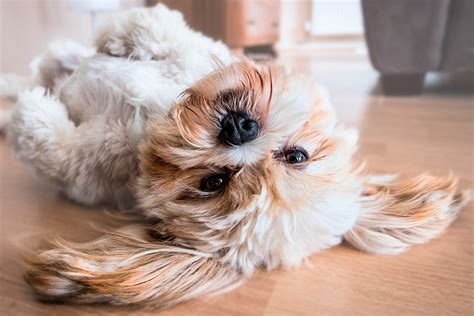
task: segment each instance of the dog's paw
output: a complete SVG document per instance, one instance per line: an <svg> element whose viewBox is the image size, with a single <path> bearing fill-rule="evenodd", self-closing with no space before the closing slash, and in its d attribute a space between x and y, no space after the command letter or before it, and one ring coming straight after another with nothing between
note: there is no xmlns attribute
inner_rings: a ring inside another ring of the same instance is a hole
<svg viewBox="0 0 474 316"><path fill-rule="evenodd" d="M100 28L95 41L98 52L114 56L142 60L148 60L153 59L157 60L165 58L172 53L172 47L178 44L183 32L190 32L180 12L172 10L161 4L159 4L153 8L140 8L132 10L119 14L112 20L105 24Z"/></svg>
<svg viewBox="0 0 474 316"><path fill-rule="evenodd" d="M13 114L13 124L21 124L25 127L30 126L30 129L34 129L38 132L43 131L49 131L52 129L59 131L69 128L71 123L68 119L68 115L66 109L62 103L54 97L49 95L44 87L36 87L31 90L21 93L18 99L16 110Z"/></svg>
<svg viewBox="0 0 474 316"><path fill-rule="evenodd" d="M66 137L74 127L73 123L69 120L65 107L55 98L48 95L46 89L42 87L35 87L34 89L20 93L16 107L12 114L10 122L7 129L7 138L19 158L26 158L38 155L38 148L48 148L47 144L53 142L59 138Z"/></svg>

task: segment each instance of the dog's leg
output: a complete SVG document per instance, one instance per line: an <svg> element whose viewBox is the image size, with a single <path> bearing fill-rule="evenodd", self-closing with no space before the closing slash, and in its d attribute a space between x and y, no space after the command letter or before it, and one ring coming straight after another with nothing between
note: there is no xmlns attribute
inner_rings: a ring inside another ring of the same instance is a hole
<svg viewBox="0 0 474 316"><path fill-rule="evenodd" d="M94 49L84 47L72 41L60 40L51 43L43 54L35 58L30 66L32 73L30 76L21 76L14 74L0 74L0 97L16 100L19 94L26 90L31 89L37 86L41 86L53 92L79 65L83 59L96 53ZM0 109L0 131L4 131L11 119L11 109Z"/></svg>
<svg viewBox="0 0 474 316"><path fill-rule="evenodd" d="M345 235L345 239L355 247L368 252L387 254L394 254L399 253L416 244L425 243L441 234L456 217L460 209L469 199L469 192L461 192L457 187L457 180L451 177L447 178L438 178L427 175L423 175L403 181L392 179L374 178L366 181L363 195L361 199L362 211L356 225Z"/></svg>
<svg viewBox="0 0 474 316"><path fill-rule="evenodd" d="M75 128L74 124L68 119L65 107L58 101L52 97L46 95L46 90L42 87L37 87L32 90L20 94L17 104L17 106L12 115L12 121L7 132L8 139L17 156L21 159L32 163L40 173L47 176L51 179L60 182L65 176L61 174L61 168L57 163L63 159L61 156L63 141L71 137Z"/></svg>
<svg viewBox="0 0 474 316"><path fill-rule="evenodd" d="M20 96L10 124L7 131L7 136L12 148L18 157L34 167L39 173L55 183L73 200L89 205L113 200L116 192L123 192L123 187L136 170L135 143L133 129L119 122L110 122L100 117L94 120L88 121L76 127L69 118L65 106L56 98L46 95L46 90L40 86L30 91L24 92Z"/></svg>
<svg viewBox="0 0 474 316"><path fill-rule="evenodd" d="M95 42L98 52L114 56L128 58L144 60L154 59L158 60L168 57L180 45L180 41L186 40L185 35L191 32L184 21L181 12L170 10L160 3L155 8L140 8L117 14L100 28L96 36Z"/></svg>
<svg viewBox="0 0 474 316"><path fill-rule="evenodd" d="M189 28L183 18L182 14L178 11L170 10L161 3L152 8L139 8L115 15L109 22L102 25L97 34L95 44L99 53L138 60L166 60L174 66L173 70L177 72L196 72L202 75L217 68L217 63L228 64L231 60L230 53L226 46L207 37Z"/></svg>
<svg viewBox="0 0 474 316"><path fill-rule="evenodd" d="M25 77L13 74L0 74L0 96L15 99L19 93L37 86L42 86L48 89L52 90L76 69L84 58L91 56L95 53L94 49L85 47L72 41L64 40L58 40L49 44L47 49L44 53L37 57L31 62L30 67L32 72L31 76Z"/></svg>
<svg viewBox="0 0 474 316"><path fill-rule="evenodd" d="M95 54L95 49L93 48L85 47L73 41L67 40L57 40L50 43L46 52L34 59L30 66L33 74L36 78L36 83L46 88L54 91L60 86L63 81L75 71L83 60Z"/></svg>
<svg viewBox="0 0 474 316"><path fill-rule="evenodd" d="M156 239L154 228L142 226L129 226L117 231L111 232L94 241L81 244L58 242L55 249L44 251L30 261L26 279L40 297L50 301L63 301L75 303L94 303L105 302L115 304L137 304L151 301L160 307L166 307L198 296L228 289L239 284L244 278L238 271L221 263L208 254Z"/></svg>

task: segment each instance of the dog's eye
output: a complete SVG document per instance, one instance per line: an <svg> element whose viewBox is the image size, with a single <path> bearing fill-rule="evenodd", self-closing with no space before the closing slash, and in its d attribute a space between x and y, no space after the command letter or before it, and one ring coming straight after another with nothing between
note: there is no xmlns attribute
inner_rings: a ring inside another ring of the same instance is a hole
<svg viewBox="0 0 474 316"><path fill-rule="evenodd" d="M309 158L308 157L305 151L301 150L290 150L285 153L285 160L290 164L296 164L301 163L307 160Z"/></svg>
<svg viewBox="0 0 474 316"><path fill-rule="evenodd" d="M201 191L208 192L213 192L217 191L223 187L227 182L229 177L225 174L216 174L218 175L214 175L206 177L201 180L200 189Z"/></svg>

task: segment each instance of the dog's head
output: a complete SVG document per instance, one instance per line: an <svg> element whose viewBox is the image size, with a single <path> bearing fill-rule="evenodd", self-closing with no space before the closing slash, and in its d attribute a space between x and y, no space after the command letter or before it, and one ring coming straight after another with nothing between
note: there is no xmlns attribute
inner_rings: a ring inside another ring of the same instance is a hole
<svg viewBox="0 0 474 316"><path fill-rule="evenodd" d="M276 69L243 62L223 69L199 81L187 91L166 117L150 122L147 139L141 146L141 174L138 180L137 193L141 206L147 214L158 217L160 221L151 227L140 224L111 232L92 242L83 244L58 244L56 248L43 252L32 260L26 279L43 299L95 303L133 304L154 301L162 308L203 294L232 288L247 278L257 266L294 265L310 253L339 242L343 236L356 247L372 252L397 253L416 243L423 243L440 234L455 217L459 209L467 200L467 196L457 191L455 180L422 176L400 183L378 177L363 182L352 168L351 158L356 142L355 134L336 126L335 119L324 93L310 82L289 76Z"/></svg>
<svg viewBox="0 0 474 316"><path fill-rule="evenodd" d="M341 207L341 203L351 203L359 192L357 184L349 175L352 170L351 159L356 143L356 133L336 127L334 114L323 90L309 80L288 75L276 67L260 66L244 61L212 73L187 90L166 117L153 122L149 125L147 142L142 147L142 172L138 193L143 208L148 215L155 215L164 221L168 233L205 251L213 251L239 243L240 229L245 230L246 239L258 238L266 251L272 252L271 258L285 256L274 252L285 252L288 244L300 244L289 255L297 262L304 253L302 248L315 250L329 246L339 241L340 236L352 225L357 212L352 211L353 206ZM321 240L314 240L314 231L320 234ZM268 258L259 258L263 263L268 264ZM311 230L311 242L308 236Z"/></svg>

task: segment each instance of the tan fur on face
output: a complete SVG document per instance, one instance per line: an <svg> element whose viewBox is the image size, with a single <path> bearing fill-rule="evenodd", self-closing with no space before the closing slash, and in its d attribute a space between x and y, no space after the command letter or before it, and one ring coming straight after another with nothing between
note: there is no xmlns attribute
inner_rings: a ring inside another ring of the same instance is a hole
<svg viewBox="0 0 474 316"><path fill-rule="evenodd" d="M146 213L168 221L167 231L172 235L178 236L185 242L206 251L217 251L216 245L228 248L233 245L229 233L241 224L243 219L256 218L267 212L277 215L280 209L290 212L308 204L319 202L317 188L321 182L328 183L328 179L334 179L330 184L342 189L353 190L350 159L354 149L354 142L344 130L340 135L332 133L334 126L334 116L319 88L311 85L294 96L295 83L301 84L300 80L289 78L279 69L255 65L248 61L243 61L212 74L199 81L184 94L182 100L172 108L169 115L149 124L147 142L141 146L142 168L138 183L137 194L143 209ZM259 122L261 130L256 140L235 148L224 145L218 139L221 118L229 111L244 111ZM219 193L203 193L198 189L200 180L207 175L221 172L230 173L230 180L225 190ZM307 163L291 166L277 157L293 147L301 145L307 148L310 157ZM323 163L326 158L336 154L347 157L330 163L335 170L327 170L328 175L318 175L304 172L314 163ZM266 195L265 205L259 205L259 196ZM294 181L295 188L289 188L288 181ZM332 172L339 172L341 178L334 177ZM254 152L245 152L245 146ZM188 231L193 226L193 232Z"/></svg>
<svg viewBox="0 0 474 316"><path fill-rule="evenodd" d="M150 304L166 307L200 295L228 289L247 279L257 268L295 267L311 254L336 245L345 238L358 249L380 253L396 253L437 236L453 221L468 196L458 190L456 180L421 176L404 182L363 176L353 155L357 148L357 132L338 124L328 96L312 79L289 74L278 67L258 65L248 60L237 60L224 45L190 29L179 14L159 4L154 8L139 8L116 16L99 34L96 42L100 53L85 59L90 53L76 45L55 46L38 60L39 75L23 82L16 79L7 84L7 90L22 90L33 84L54 85L52 93L41 86L21 94L8 127L8 138L16 155L30 165L43 177L56 184L70 199L86 205L115 202L120 205L132 204L148 218L148 222L109 232L96 240L82 244L59 242L49 250L40 252L30 260L26 280L42 299L75 303ZM259 124L259 132L254 139L238 146L229 146L220 136L222 119L231 112L241 112ZM223 176L225 185L214 193L201 186L208 176ZM294 164L291 155L299 151L304 160ZM41 71L52 66L54 71Z"/></svg>
<svg viewBox="0 0 474 316"><path fill-rule="evenodd" d="M167 146L167 153L163 153L163 158L169 160L180 160L181 167L186 168L201 164L221 165L238 164L245 162L253 162L261 158L263 154L267 154L269 150L255 150L263 140L259 139L242 147L245 152L241 153L237 149L231 150L219 142L217 136L220 131L220 122L229 111L235 111L246 112L259 123L262 135L268 129L273 127L267 125L267 119L275 85L277 84L272 77L272 72L282 71L275 68L257 66L248 61L243 61L207 76L183 93L181 102L171 110L167 117L160 119L155 124L151 123L148 131L150 141L159 146L161 142Z"/></svg>
<svg viewBox="0 0 474 316"><path fill-rule="evenodd" d="M248 61L243 61L210 74L185 91L167 114L149 121L145 138L139 147L139 175L132 187L142 213L157 222L153 227L139 226L108 233L104 237L86 244L58 244L56 248L41 253L31 261L27 279L38 294L47 299L81 303L106 302L117 304L132 304L152 301L162 308L200 295L232 287L249 277L258 268L294 267L311 254L338 244L344 238L357 248L377 253L395 253L439 235L455 217L467 197L457 191L456 181L425 176L402 182L367 180L360 172L352 157L357 147L357 133L336 124L336 118L325 92L311 81L289 75L276 68L255 65ZM227 146L219 141L220 121L230 111L244 111L259 123L260 131L257 138L240 146ZM202 179L215 174L224 174L229 177L224 188L215 192L205 192L199 188ZM285 157L292 150L303 150L309 159L299 164L290 164Z"/></svg>
<svg viewBox="0 0 474 316"><path fill-rule="evenodd" d="M27 280L42 298L82 303L105 302L116 304L131 304L149 302L165 307L204 294L236 286L259 268L294 267L309 255L340 243L344 238L356 247L370 252L395 253L438 236L454 218L467 197L457 190L456 181L423 176L403 182L384 181L362 177L351 157L356 149L357 133L337 125L327 97L319 87L274 68L260 66L244 61L210 74L189 88L166 115L149 122L146 136L139 149L140 171L133 190L143 213L158 222L152 227L128 227L86 244L58 244L56 248L41 253L30 262ZM257 139L238 147L230 147L219 142L220 120L229 111L244 111L259 122L261 129ZM227 174L227 185L217 192L203 192L200 188L201 179L214 174ZM295 149L305 150L309 159L299 164L289 164L285 158L286 152Z"/></svg>

